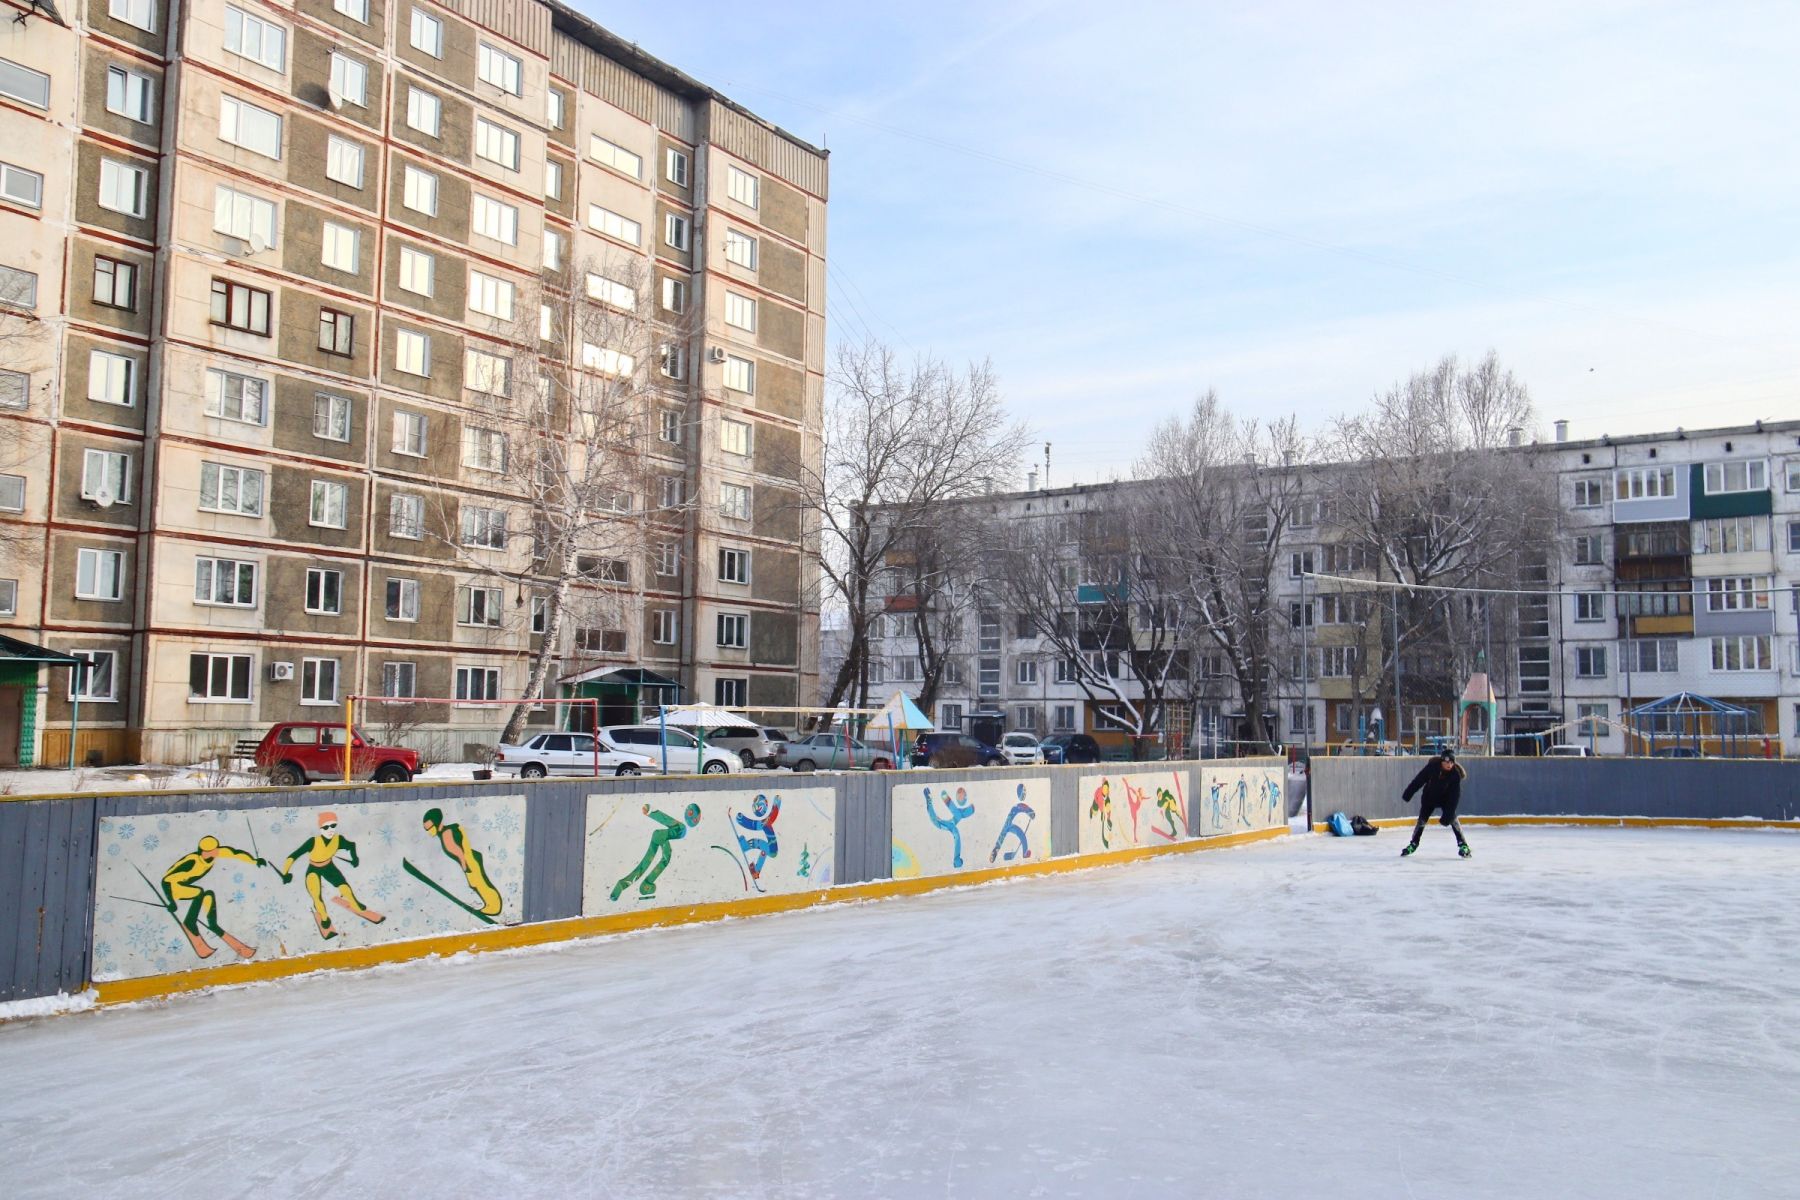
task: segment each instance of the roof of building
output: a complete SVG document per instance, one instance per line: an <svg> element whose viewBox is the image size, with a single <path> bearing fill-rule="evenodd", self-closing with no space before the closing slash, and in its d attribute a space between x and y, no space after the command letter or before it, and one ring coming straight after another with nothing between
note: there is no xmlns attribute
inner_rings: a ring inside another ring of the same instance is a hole
<svg viewBox="0 0 1800 1200"><path fill-rule="evenodd" d="M5 635L0 635L0 661L21 662L32 662L68 666L79 666L85 661L72 655L37 646Z"/></svg>

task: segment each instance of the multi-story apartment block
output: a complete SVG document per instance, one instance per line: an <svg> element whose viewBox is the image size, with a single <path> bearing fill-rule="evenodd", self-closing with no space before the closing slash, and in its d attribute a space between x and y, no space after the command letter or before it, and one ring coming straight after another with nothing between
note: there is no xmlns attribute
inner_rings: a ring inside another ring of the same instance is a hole
<svg viewBox="0 0 1800 1200"><path fill-rule="evenodd" d="M536 635L528 581L532 562L523 484L507 472L505 438L484 421L543 302L568 286L661 332L653 363L593 345L560 349L568 371L644 372L653 382L644 468L659 494L621 498L619 511L656 512L644 561L604 562L596 582L628 596L620 617L572 629L550 693L598 695L610 720L677 696L749 706L797 704L816 678L816 580L792 495L796 466L818 452L825 315L826 156L560 4L532 0L63 0L62 11L9 0L0 28L0 560L0 633L83 656L90 664L79 705L83 757L177 759L278 719L333 716L350 694L473 699L518 695ZM35 687L0 686L25 761L66 756L77 698L47 671ZM433 705L414 713L448 747L497 722L496 712Z"/></svg>
<svg viewBox="0 0 1800 1200"><path fill-rule="evenodd" d="M1530 752L1549 742L1573 742L1607 753L1645 752L1651 733L1669 741L1685 727L1661 718L1626 719L1629 710L1683 691L1717 700L1749 714L1715 726L1742 734L1730 748L1714 736L1702 740L1707 751L1800 750L1800 420L1739 428L1570 441L1558 440L1509 449L1555 482L1558 498L1557 542L1524 567L1510 604L1484 628L1480 657L1499 706L1496 749ZM1383 578L1360 547L1334 535L1316 499L1295 504L1269 586L1283 669L1273 681L1264 719L1274 741L1331 745L1394 733L1393 681L1368 665L1383 657L1391 593L1340 581ZM1080 684L1078 671L1004 603L1005 590L970 577L947 591L968 597L968 617L948 622L953 639L931 716L944 728L1089 733L1124 750L1118 701ZM1246 737L1244 699L1217 646L1181 643L1155 729L1164 747L1226 753ZM1144 484L1126 483L990 496L966 503L960 522L988 522L997 530L1032 521L1065 521L1114 509ZM891 609L872 629L871 690L916 689L920 668L907 570L895 570ZM1432 667L1402 647L1400 734L1410 742L1454 732L1461 679L1418 682ZM1293 468L1316 481L1330 475L1330 463ZM1134 697L1128 672L1114 671ZM1384 704L1383 726L1371 719Z"/></svg>

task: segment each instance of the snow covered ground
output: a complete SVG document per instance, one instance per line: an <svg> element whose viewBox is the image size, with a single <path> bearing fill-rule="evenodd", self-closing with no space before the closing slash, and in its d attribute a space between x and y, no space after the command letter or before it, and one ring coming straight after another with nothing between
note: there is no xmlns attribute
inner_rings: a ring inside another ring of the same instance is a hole
<svg viewBox="0 0 1800 1200"><path fill-rule="evenodd" d="M1800 1150L1792 1130L1800 1088L1800 841L1783 832L1471 828L1477 858L1457 861L1448 832L1434 827L1419 857L1398 860L1401 838L1309 838L907 899L594 941L562 948L334 975L0 1027L0 1196L714 1196L1731 1197L1795 1196Z"/></svg>

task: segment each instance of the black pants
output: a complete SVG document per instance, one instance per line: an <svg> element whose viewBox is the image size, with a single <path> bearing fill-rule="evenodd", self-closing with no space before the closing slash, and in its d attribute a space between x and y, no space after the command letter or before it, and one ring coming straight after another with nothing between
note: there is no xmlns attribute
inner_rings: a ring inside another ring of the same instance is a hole
<svg viewBox="0 0 1800 1200"><path fill-rule="evenodd" d="M1413 831L1411 841L1414 846L1418 844L1433 812L1441 810L1440 823L1453 831L1459 847L1467 844L1457 816L1457 804L1438 805L1422 802L1421 810Z"/></svg>

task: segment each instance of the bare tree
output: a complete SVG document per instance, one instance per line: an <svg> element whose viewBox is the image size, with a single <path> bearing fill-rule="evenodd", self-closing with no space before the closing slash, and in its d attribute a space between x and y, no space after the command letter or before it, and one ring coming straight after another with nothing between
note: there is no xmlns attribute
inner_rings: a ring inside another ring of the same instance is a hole
<svg viewBox="0 0 1800 1200"><path fill-rule="evenodd" d="M893 564L890 557L922 528L939 506L995 489L1009 479L1025 440L1024 429L1009 418L989 364L974 364L960 371L929 357L903 363L890 348L874 342L841 348L830 375L823 450L818 461L793 463L803 507L819 533L823 582L845 617L848 645L826 700L829 708L847 702L866 707L869 693L869 627L888 605L876 586Z"/></svg>

